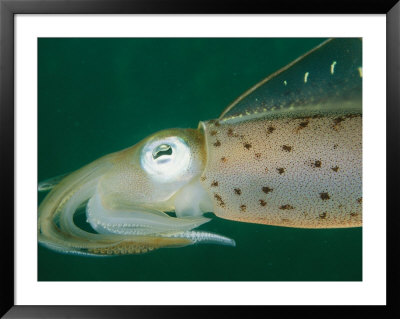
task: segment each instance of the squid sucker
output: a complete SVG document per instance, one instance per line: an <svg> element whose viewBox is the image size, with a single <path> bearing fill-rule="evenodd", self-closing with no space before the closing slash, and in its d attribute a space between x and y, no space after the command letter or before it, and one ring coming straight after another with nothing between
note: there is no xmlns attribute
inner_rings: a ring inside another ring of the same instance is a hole
<svg viewBox="0 0 400 319"><path fill-rule="evenodd" d="M84 255L114 255L142 253L164 247L180 247L198 243L208 243L235 246L234 240L221 235L194 229L209 221L203 214L212 211L217 217L242 222L301 228L338 228L362 226L362 40L358 38L335 38L326 41L255 85L229 105L218 119L200 122L197 129L169 129L155 133L135 145L121 151L107 155L70 174L39 183L39 191L51 190L38 208L38 239L41 244L59 252ZM87 227L78 225L73 217L82 212L86 214Z"/></svg>

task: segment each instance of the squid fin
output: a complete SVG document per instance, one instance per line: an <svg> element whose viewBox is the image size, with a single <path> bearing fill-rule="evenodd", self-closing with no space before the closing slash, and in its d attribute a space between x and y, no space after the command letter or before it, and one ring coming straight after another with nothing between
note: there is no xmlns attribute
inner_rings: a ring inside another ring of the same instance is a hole
<svg viewBox="0 0 400 319"><path fill-rule="evenodd" d="M284 114L304 111L306 114L348 110L352 112L361 112L362 100L362 38L336 38L327 40L281 69L266 78L251 88L239 97L225 109L219 118L220 121L234 120L239 121L262 116L278 116Z"/></svg>

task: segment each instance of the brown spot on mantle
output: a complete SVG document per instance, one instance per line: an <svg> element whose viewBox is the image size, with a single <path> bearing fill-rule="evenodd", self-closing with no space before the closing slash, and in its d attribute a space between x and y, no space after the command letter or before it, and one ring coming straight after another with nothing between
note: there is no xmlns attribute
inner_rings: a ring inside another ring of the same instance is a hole
<svg viewBox="0 0 400 319"><path fill-rule="evenodd" d="M327 215L327 213L325 212L321 214L319 214L319 218L321 219L325 219Z"/></svg>
<svg viewBox="0 0 400 319"><path fill-rule="evenodd" d="M222 143L218 140L213 144L215 147L219 147L221 144Z"/></svg>
<svg viewBox="0 0 400 319"><path fill-rule="evenodd" d="M247 205L241 205L240 208L241 211L244 212L245 212L247 207L245 206Z"/></svg>
<svg viewBox="0 0 400 319"><path fill-rule="evenodd" d="M211 183L211 187L217 187L219 183L217 182L219 181L214 181Z"/></svg>
<svg viewBox="0 0 400 319"><path fill-rule="evenodd" d="M240 195L241 195L241 189L237 188L234 188L234 190L235 194Z"/></svg>
<svg viewBox="0 0 400 319"><path fill-rule="evenodd" d="M316 168L320 168L322 164L323 163L319 160L316 160L313 164L312 162L312 166Z"/></svg>
<svg viewBox="0 0 400 319"><path fill-rule="evenodd" d="M266 206L266 202L264 200L260 199L259 201L261 206Z"/></svg>
<svg viewBox="0 0 400 319"><path fill-rule="evenodd" d="M280 205L279 209L284 210L294 209L294 207L288 204L286 204L281 206Z"/></svg>
<svg viewBox="0 0 400 319"><path fill-rule="evenodd" d="M320 193L320 198L323 200L329 200L330 198L329 194L327 192L324 192Z"/></svg>
<svg viewBox="0 0 400 319"><path fill-rule="evenodd" d="M278 173L281 175L285 172L285 168L277 168Z"/></svg>
<svg viewBox="0 0 400 319"><path fill-rule="evenodd" d="M218 203L221 207L225 207L225 203L224 202L219 194L215 193L214 196L214 197L218 202Z"/></svg>
<svg viewBox="0 0 400 319"><path fill-rule="evenodd" d="M297 132L302 129L308 126L309 122L308 120L306 121L304 121L300 123L297 129Z"/></svg>
<svg viewBox="0 0 400 319"><path fill-rule="evenodd" d="M262 187L262 191L267 194L268 194L268 193L273 191L273 189L268 187Z"/></svg>
<svg viewBox="0 0 400 319"><path fill-rule="evenodd" d="M339 168L340 167L336 166L331 168L334 172L338 172Z"/></svg>
<svg viewBox="0 0 400 319"><path fill-rule="evenodd" d="M244 147L248 150L252 147L252 145L248 143L244 143Z"/></svg>
<svg viewBox="0 0 400 319"><path fill-rule="evenodd" d="M271 126L270 125L267 129L268 133L272 133L277 129L275 127Z"/></svg>
<svg viewBox="0 0 400 319"><path fill-rule="evenodd" d="M282 145L282 150L289 152L291 152L292 148L291 146L286 145Z"/></svg>

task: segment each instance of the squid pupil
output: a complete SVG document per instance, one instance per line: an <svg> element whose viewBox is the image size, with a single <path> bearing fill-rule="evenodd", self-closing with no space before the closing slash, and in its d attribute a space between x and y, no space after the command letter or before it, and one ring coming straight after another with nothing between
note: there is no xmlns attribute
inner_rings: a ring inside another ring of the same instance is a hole
<svg viewBox="0 0 400 319"><path fill-rule="evenodd" d="M172 149L170 145L164 144L162 144L155 148L152 155L154 160L164 155L171 155L172 153Z"/></svg>

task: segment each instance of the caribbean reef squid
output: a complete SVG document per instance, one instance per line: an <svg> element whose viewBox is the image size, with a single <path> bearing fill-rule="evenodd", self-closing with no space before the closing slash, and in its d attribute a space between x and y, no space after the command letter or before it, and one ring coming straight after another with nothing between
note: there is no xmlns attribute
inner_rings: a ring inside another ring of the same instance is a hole
<svg viewBox="0 0 400 319"><path fill-rule="evenodd" d="M42 245L60 252L87 255L113 255L142 253L164 247L180 247L198 243L209 243L235 246L234 240L218 234L195 229L209 221L203 214L210 211L220 218L241 222L300 228L337 228L362 226L362 40L357 38L337 38L327 40L249 89L224 110L219 118L200 122L197 128L163 130L148 137L131 147L102 157L70 174L39 183L39 191L51 190L38 207L38 240ZM75 215L83 211L91 231L78 226L74 219Z"/></svg>

